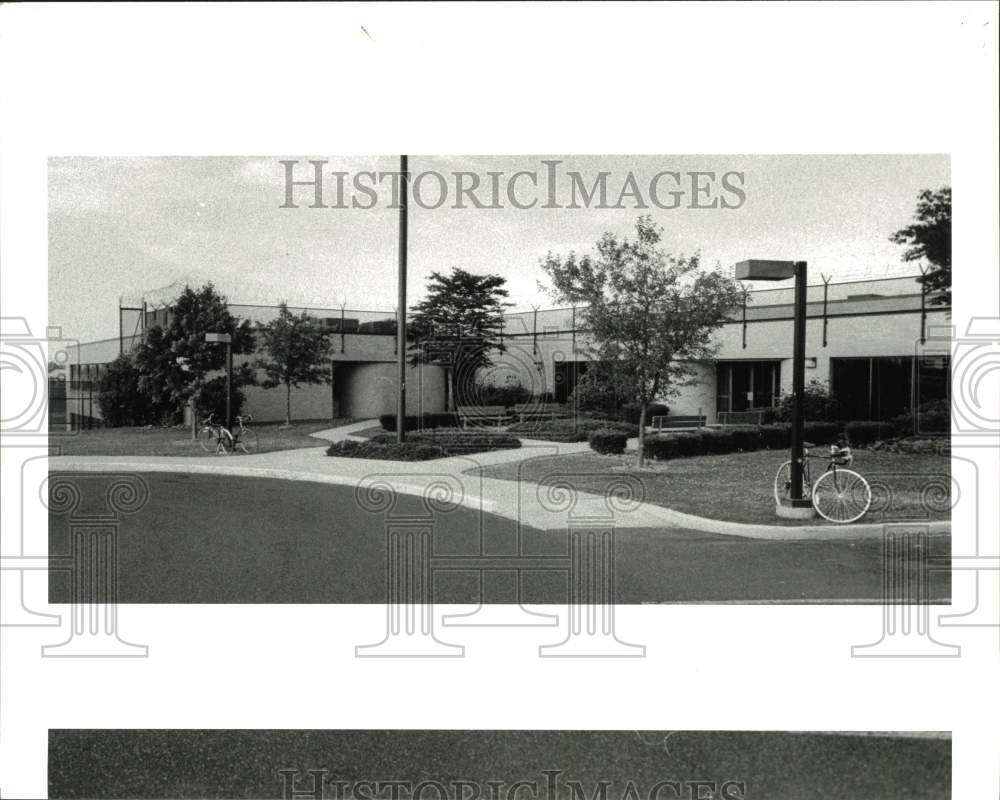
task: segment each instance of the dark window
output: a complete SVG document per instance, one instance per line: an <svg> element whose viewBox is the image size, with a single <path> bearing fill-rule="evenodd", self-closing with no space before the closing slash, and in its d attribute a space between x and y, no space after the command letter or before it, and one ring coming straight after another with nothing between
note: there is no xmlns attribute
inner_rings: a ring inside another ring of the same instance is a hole
<svg viewBox="0 0 1000 800"><path fill-rule="evenodd" d="M947 356L920 357L901 356L897 357L851 358L831 358L831 386L833 394L841 406L841 413L845 419L863 420L868 419L886 421L911 410L914 405L948 397L949 372L949 360Z"/></svg>
<svg viewBox="0 0 1000 800"><path fill-rule="evenodd" d="M770 408L776 404L780 385L780 362L744 361L732 361L730 362L718 362L716 369L717 379L717 412L734 412Z"/></svg>

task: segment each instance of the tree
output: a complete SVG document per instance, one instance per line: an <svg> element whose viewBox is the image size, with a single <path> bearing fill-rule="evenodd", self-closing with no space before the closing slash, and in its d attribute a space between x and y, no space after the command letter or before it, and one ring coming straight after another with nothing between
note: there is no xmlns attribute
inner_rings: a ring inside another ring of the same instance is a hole
<svg viewBox="0 0 1000 800"><path fill-rule="evenodd" d="M189 405L196 417L200 393L210 372L224 370L226 366L226 349L223 345L205 342L205 333L229 333L232 338L232 351L234 355L253 353L255 341L249 320L241 320L229 312L227 299L216 291L211 282L197 290L187 285L170 308L166 326L157 325L150 328L135 352L135 360L140 372L140 388L151 397L153 403L170 407L176 415L180 415L184 405ZM246 363L233 373L233 388L255 383L253 370Z"/></svg>
<svg viewBox="0 0 1000 800"><path fill-rule="evenodd" d="M929 265L929 270L917 280L927 288L932 305L951 305L951 187L945 187L935 192L926 189L920 193L913 223L893 234L889 239L894 243L908 246L902 257L904 261L926 261Z"/></svg>
<svg viewBox="0 0 1000 800"><path fill-rule="evenodd" d="M116 427L149 424L160 421L167 409L157 406L148 395L140 389L140 372L130 354L121 354L102 369L97 381L97 400L105 426Z"/></svg>
<svg viewBox="0 0 1000 800"><path fill-rule="evenodd" d="M257 361L257 366L264 370L267 376L263 384L266 389L284 385L286 389L286 414L285 425L291 425L291 389L302 384L329 383L332 378L329 362L330 340L331 332L317 319L303 312L297 316L290 312L285 302L280 302L278 316L260 330L261 342L267 355Z"/></svg>
<svg viewBox="0 0 1000 800"><path fill-rule="evenodd" d="M448 410L454 410L456 400L463 402L474 396L477 373L483 368L492 365L491 351L504 352L505 348L500 341L503 309L511 304L504 301L508 295L503 277L491 274L476 275L456 267L450 276L432 272L427 285L427 298L412 308L409 352L411 365L432 364L443 367L446 372Z"/></svg>
<svg viewBox="0 0 1000 800"><path fill-rule="evenodd" d="M718 348L710 338L740 303L741 295L737 282L718 271L702 271L698 254L688 257L671 255L659 247L663 231L648 215L638 218L634 240L607 232L596 245L596 255L579 258L572 252L564 258L550 253L540 264L552 283L552 293L559 302L582 305L583 322L590 331L592 359L606 363L618 385L639 403L639 466L645 465L644 445L647 410L652 401L677 394L679 387L694 381L694 363L710 359Z"/></svg>

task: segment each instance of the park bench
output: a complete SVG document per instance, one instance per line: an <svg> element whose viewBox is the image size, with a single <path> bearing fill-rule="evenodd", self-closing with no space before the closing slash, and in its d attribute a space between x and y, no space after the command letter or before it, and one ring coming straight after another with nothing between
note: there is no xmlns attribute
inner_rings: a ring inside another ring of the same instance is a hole
<svg viewBox="0 0 1000 800"><path fill-rule="evenodd" d="M472 425L490 423L500 426L510 421L511 417L505 406L467 406L458 408L458 412L463 428Z"/></svg>
<svg viewBox="0 0 1000 800"><path fill-rule="evenodd" d="M655 415L652 419L652 424L659 432L673 430L699 429L705 426L706 417L701 415L683 416Z"/></svg>
<svg viewBox="0 0 1000 800"><path fill-rule="evenodd" d="M770 408L734 412L718 412L718 421L723 426L748 425L759 425L766 424L773 421L774 413L774 409Z"/></svg>
<svg viewBox="0 0 1000 800"><path fill-rule="evenodd" d="M520 422L544 420L550 420L567 414L568 410L566 406L562 404L552 403L525 403L514 405L514 413L517 415Z"/></svg>

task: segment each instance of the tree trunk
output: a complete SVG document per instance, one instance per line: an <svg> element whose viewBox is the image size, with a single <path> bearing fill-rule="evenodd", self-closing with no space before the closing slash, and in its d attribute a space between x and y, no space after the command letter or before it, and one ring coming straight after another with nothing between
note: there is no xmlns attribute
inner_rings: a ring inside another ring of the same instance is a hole
<svg viewBox="0 0 1000 800"><path fill-rule="evenodd" d="M193 395L188 401L191 417L191 435L192 441L197 440L197 418L196 407Z"/></svg>
<svg viewBox="0 0 1000 800"><path fill-rule="evenodd" d="M285 427L291 427L291 387L290 383L286 383L286 414Z"/></svg>
<svg viewBox="0 0 1000 800"><path fill-rule="evenodd" d="M645 455L644 451L645 431L647 410L648 404L645 402L641 402L639 421L638 442L638 466L642 469L645 465Z"/></svg>

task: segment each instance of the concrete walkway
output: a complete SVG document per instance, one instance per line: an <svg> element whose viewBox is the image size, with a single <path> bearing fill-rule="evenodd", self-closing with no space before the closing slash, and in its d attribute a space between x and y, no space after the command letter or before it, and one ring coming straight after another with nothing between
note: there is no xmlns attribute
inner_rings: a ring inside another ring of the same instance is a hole
<svg viewBox="0 0 1000 800"><path fill-rule="evenodd" d="M432 499L445 497L468 508L509 518L540 530L564 530L571 520L595 524L613 524L620 528L656 528L666 536L681 530L769 540L835 540L880 538L885 530L882 524L787 526L755 525L709 519L634 500L628 476L609 477L609 497L577 491L573 484L573 474L553 475L547 484L486 478L476 473L477 468L539 457L589 452L588 443L556 443L523 439L521 448L420 462L405 462L327 457L326 446L248 455L189 457L153 456L62 456L50 458L50 471L104 472L118 470L232 475L315 482L355 487L356 491L390 486L396 491ZM374 419L310 434L323 442L340 441L378 423ZM950 522L930 522L930 533L950 533Z"/></svg>

